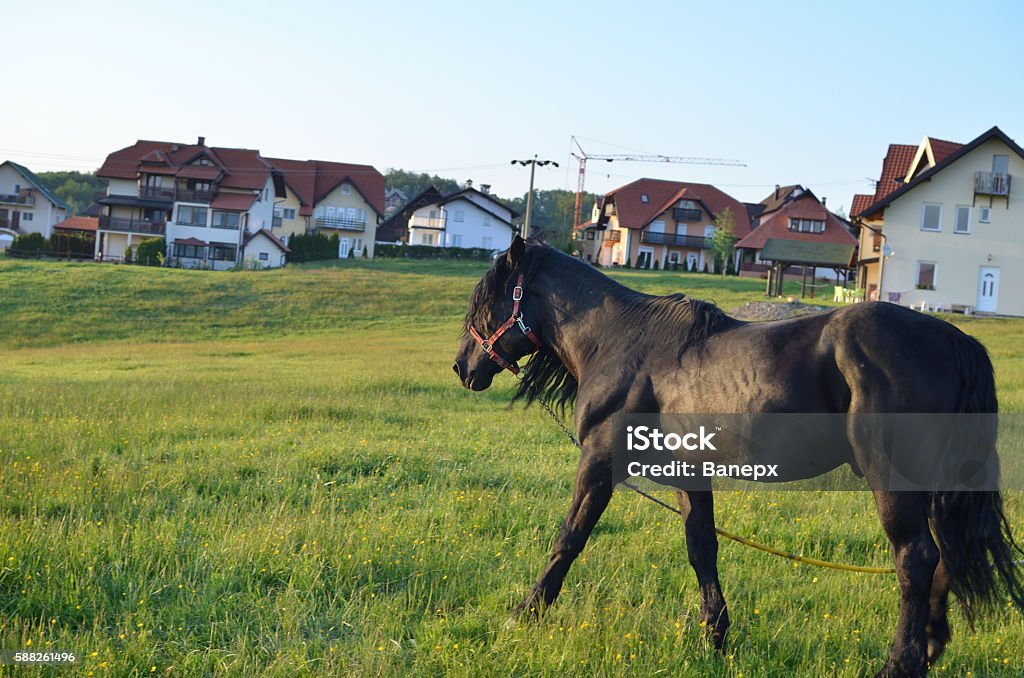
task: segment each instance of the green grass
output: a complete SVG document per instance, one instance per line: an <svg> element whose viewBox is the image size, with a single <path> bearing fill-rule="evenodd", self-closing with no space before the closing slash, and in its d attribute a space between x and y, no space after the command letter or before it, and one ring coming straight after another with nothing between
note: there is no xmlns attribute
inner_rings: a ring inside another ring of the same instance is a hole
<svg viewBox="0 0 1024 678"><path fill-rule="evenodd" d="M542 412L508 410L509 377L479 395L462 390L449 369L467 299L483 264L368 261L267 272L210 273L111 266L0 261L0 341L5 347L0 374L0 648L68 648L85 656L79 673L102 675L586 675L861 676L879 669L895 626L897 593L894 577L833 572L795 564L726 541L721 545L721 575L734 624L726 656L717 655L698 638L698 595L678 518L636 497L618 494L568 578L559 604L538 622L502 630L509 611L539 574L569 500L577 454ZM719 525L791 551L862 564L889 565L888 549L869 496L863 493L729 492L716 499ZM1024 669L1024 617L1009 611L987 618L973 630L953 611L954 640L935 675L1019 675ZM994 356L1004 410L1024 413L1024 320L968 320L960 325L986 342ZM761 296L761 281L621 271L614 275L628 285L656 293L683 290L730 307ZM1015 493L1007 497L1011 519L1024 535L1024 501Z"/></svg>

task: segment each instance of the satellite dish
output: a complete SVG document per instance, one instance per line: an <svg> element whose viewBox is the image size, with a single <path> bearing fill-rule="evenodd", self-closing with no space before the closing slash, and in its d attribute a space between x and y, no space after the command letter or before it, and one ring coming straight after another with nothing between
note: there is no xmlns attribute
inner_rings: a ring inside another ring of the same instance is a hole
<svg viewBox="0 0 1024 678"><path fill-rule="evenodd" d="M894 251L890 245L886 244L883 247L882 252L884 257L890 257L894 255Z"/></svg>

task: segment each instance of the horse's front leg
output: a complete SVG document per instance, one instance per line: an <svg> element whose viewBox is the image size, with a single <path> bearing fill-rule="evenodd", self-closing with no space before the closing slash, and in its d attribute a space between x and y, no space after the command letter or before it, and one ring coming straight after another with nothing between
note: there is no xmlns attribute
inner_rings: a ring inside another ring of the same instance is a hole
<svg viewBox="0 0 1024 678"><path fill-rule="evenodd" d="M711 491L676 492L684 520L688 557L696 575L701 595L700 615L704 631L713 641L716 649L722 650L730 624L727 608L721 588L717 569L718 553L718 544L713 511L713 496Z"/></svg>
<svg viewBox="0 0 1024 678"><path fill-rule="evenodd" d="M585 445L578 467L572 504L557 536L548 565L528 595L516 609L513 618L524 612L538 613L555 601L562 587L564 579L571 565L583 549L593 529L609 502L613 488L611 465L609 457L596 454Z"/></svg>

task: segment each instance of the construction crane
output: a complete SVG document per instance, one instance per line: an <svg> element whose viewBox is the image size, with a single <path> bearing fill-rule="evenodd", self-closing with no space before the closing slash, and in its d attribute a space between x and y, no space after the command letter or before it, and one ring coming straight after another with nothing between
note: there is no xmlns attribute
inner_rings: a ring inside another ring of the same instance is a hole
<svg viewBox="0 0 1024 678"><path fill-rule="evenodd" d="M678 163L746 167L745 163L736 160L700 157L687 157L656 155L632 154L619 154L605 155L587 154L583 149L574 135L572 141L578 151L570 153L579 163L577 188L575 196L573 223L574 228L580 225L582 216L582 208L587 160L603 160L607 162L620 161L649 162Z"/></svg>

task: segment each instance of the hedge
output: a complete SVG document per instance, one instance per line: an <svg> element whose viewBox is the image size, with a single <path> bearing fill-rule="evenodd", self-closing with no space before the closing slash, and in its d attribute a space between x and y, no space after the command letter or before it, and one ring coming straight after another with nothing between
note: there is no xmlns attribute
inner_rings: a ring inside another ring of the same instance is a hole
<svg viewBox="0 0 1024 678"><path fill-rule="evenodd" d="M374 252L374 257L389 258L436 259L452 259L490 261L492 259L494 250L486 248L476 248L438 247L426 245L412 245L376 244Z"/></svg>

